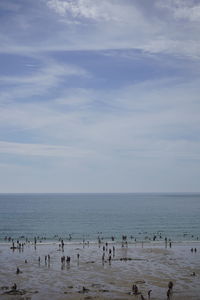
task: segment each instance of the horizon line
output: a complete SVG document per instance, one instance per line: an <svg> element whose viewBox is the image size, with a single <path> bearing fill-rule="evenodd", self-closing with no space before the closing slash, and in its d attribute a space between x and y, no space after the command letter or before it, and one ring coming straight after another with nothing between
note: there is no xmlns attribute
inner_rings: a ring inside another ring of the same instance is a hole
<svg viewBox="0 0 200 300"><path fill-rule="evenodd" d="M167 192L0 192L0 195L19 194L34 194L38 195L45 194L63 194L61 195L68 194L200 194L200 191L196 192L180 192L182 191L176 192L171 191Z"/></svg>

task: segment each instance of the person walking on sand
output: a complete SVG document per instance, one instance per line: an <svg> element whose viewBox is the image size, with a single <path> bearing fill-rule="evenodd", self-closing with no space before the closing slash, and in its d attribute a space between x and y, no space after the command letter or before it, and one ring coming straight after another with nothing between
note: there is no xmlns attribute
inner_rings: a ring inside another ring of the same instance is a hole
<svg viewBox="0 0 200 300"><path fill-rule="evenodd" d="M109 263L111 266L111 261L112 257L113 256L109 255Z"/></svg>
<svg viewBox="0 0 200 300"><path fill-rule="evenodd" d="M167 296L167 300L170 300L172 293L173 286L173 282L171 281L169 281L168 286Z"/></svg>
<svg viewBox="0 0 200 300"><path fill-rule="evenodd" d="M138 289L137 285L133 284L132 289L132 291L134 295L138 295Z"/></svg>
<svg viewBox="0 0 200 300"><path fill-rule="evenodd" d="M171 281L169 281L168 286L168 287L171 291L173 288L173 282Z"/></svg>
<svg viewBox="0 0 200 300"><path fill-rule="evenodd" d="M171 289L168 289L167 294L167 300L170 300L171 293Z"/></svg>
<svg viewBox="0 0 200 300"><path fill-rule="evenodd" d="M113 245L113 259L115 256L115 247Z"/></svg>
<svg viewBox="0 0 200 300"><path fill-rule="evenodd" d="M150 300L152 290L149 290L148 293L148 299Z"/></svg>
<svg viewBox="0 0 200 300"><path fill-rule="evenodd" d="M105 253L103 253L102 258L102 263L104 263L105 259Z"/></svg>
<svg viewBox="0 0 200 300"><path fill-rule="evenodd" d="M22 272L17 266L16 274L18 274L22 273Z"/></svg>

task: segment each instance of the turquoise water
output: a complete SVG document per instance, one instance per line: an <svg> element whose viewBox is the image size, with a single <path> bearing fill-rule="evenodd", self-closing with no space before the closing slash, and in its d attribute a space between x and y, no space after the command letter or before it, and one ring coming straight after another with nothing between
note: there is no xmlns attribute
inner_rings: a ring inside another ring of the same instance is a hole
<svg viewBox="0 0 200 300"><path fill-rule="evenodd" d="M156 234L158 239L158 232L161 233L162 238L167 237L177 241L186 240L196 240L200 235L200 194L0 194L0 239L3 240L6 235L16 239L23 235L31 239L35 236L45 237L49 240L57 239L56 235L63 238L68 238L70 233L73 240L96 240L98 235L108 238L114 235L116 239L120 239L122 234L126 234L128 237L132 236L140 240L151 238Z"/></svg>

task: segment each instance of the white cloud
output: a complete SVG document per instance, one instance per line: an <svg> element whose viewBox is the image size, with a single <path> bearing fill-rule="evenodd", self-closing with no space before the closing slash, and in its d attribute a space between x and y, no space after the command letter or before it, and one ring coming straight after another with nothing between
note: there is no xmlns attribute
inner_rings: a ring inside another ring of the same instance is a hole
<svg viewBox="0 0 200 300"><path fill-rule="evenodd" d="M14 75L6 76L0 76L0 83L4 88L1 89L0 96L0 102L12 101L18 99L24 99L33 96L42 96L51 89L54 88L64 81L68 77L72 76L83 77L87 77L91 76L87 71L80 67L68 64L60 64L50 59L41 59L40 57L42 63L39 62L42 66L38 68L34 71L27 75L20 75L12 76ZM5 86L9 86L9 89L5 87ZM12 89L10 89L11 85Z"/></svg>
<svg viewBox="0 0 200 300"><path fill-rule="evenodd" d="M19 136L21 131L25 131L24 134L36 135L39 143L44 140L48 140L57 145L69 145L76 149L86 149L90 153L96 153L93 157L97 160L111 161L116 161L122 153L122 161L126 161L131 157L154 157L160 159L166 157L178 157L178 152L183 159L197 158L199 154L199 144L194 142L199 126L199 103L198 99L199 89L199 81L187 83L180 83L175 80L169 79L168 80L150 81L129 86L108 92L83 89L73 89L67 93L66 98L55 98L50 101L37 104L29 103L25 104L13 103L1 108L0 115L0 125L9 128L8 133L13 131ZM100 108L103 104L103 110L95 108L98 102ZM190 136L194 136L194 140L190 141Z"/></svg>
<svg viewBox="0 0 200 300"><path fill-rule="evenodd" d="M199 37L200 31L199 22L199 4L195 1L169 1L171 0L162 1L158 0L149 4L144 2L117 0L104 0L100 1L94 0L50 0L42 2L42 10L43 17L35 18L28 9L25 14L10 18L10 23L2 24L1 43L0 52L13 53L38 53L50 51L83 50L138 49L152 53L169 53L170 55L189 56L195 59L199 58L200 46ZM23 28L22 23L24 22L29 28ZM36 9L41 17L41 12L36 5ZM13 36L13 28L15 27L15 36Z"/></svg>
<svg viewBox="0 0 200 300"><path fill-rule="evenodd" d="M194 22L200 22L200 4L193 0L169 0L161 1L163 0L159 0L156 2L159 7L169 10L174 16L175 18L179 19L183 19Z"/></svg>
<svg viewBox="0 0 200 300"><path fill-rule="evenodd" d="M130 15L126 6L126 2L124 2L123 7L121 1L112 1L114 0L109 1L103 0L99 1L95 0L72 0L74 1L68 0L49 0L47 3L49 7L62 16L66 16L69 12L73 18L84 18L96 21L112 21L121 22L125 21L125 16ZM130 6L127 7L130 8Z"/></svg>
<svg viewBox="0 0 200 300"><path fill-rule="evenodd" d="M75 33L76 42L72 37L68 44L71 49L89 49L93 50L98 49L138 49L153 53L168 53L173 55L188 56L199 59L200 45L198 37L200 33L199 26L192 23L192 21L199 21L199 15L200 5L195 5L194 1L172 1L168 0L164 1L159 1L152 3L151 10L147 13L142 5L136 5L136 2L122 1L114 1L78 0L74 1L62 0L51 0L46 3L58 14L62 20L72 18L75 22L78 18L83 24L87 25L87 20L96 21L88 26L88 35L82 39L78 34L79 27L76 27L77 37ZM186 18L188 21L187 25L180 23L181 18ZM168 11L172 12L173 16L166 15Z"/></svg>
<svg viewBox="0 0 200 300"><path fill-rule="evenodd" d="M0 76L0 84L30 84L41 85L41 84L49 86L53 86L57 84L60 79L64 76L87 76L88 72L78 67L65 64L63 65L58 65L60 64L54 62L39 70L30 75L22 76Z"/></svg>

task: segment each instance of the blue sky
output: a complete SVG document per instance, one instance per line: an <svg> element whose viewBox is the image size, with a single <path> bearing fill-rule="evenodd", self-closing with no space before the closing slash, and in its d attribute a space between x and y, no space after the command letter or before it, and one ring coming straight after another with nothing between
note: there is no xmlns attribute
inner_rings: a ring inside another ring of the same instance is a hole
<svg viewBox="0 0 200 300"><path fill-rule="evenodd" d="M0 192L199 192L200 162L200 98L200 2L193 0L57 0L1 0L0 5L0 171Z"/></svg>

